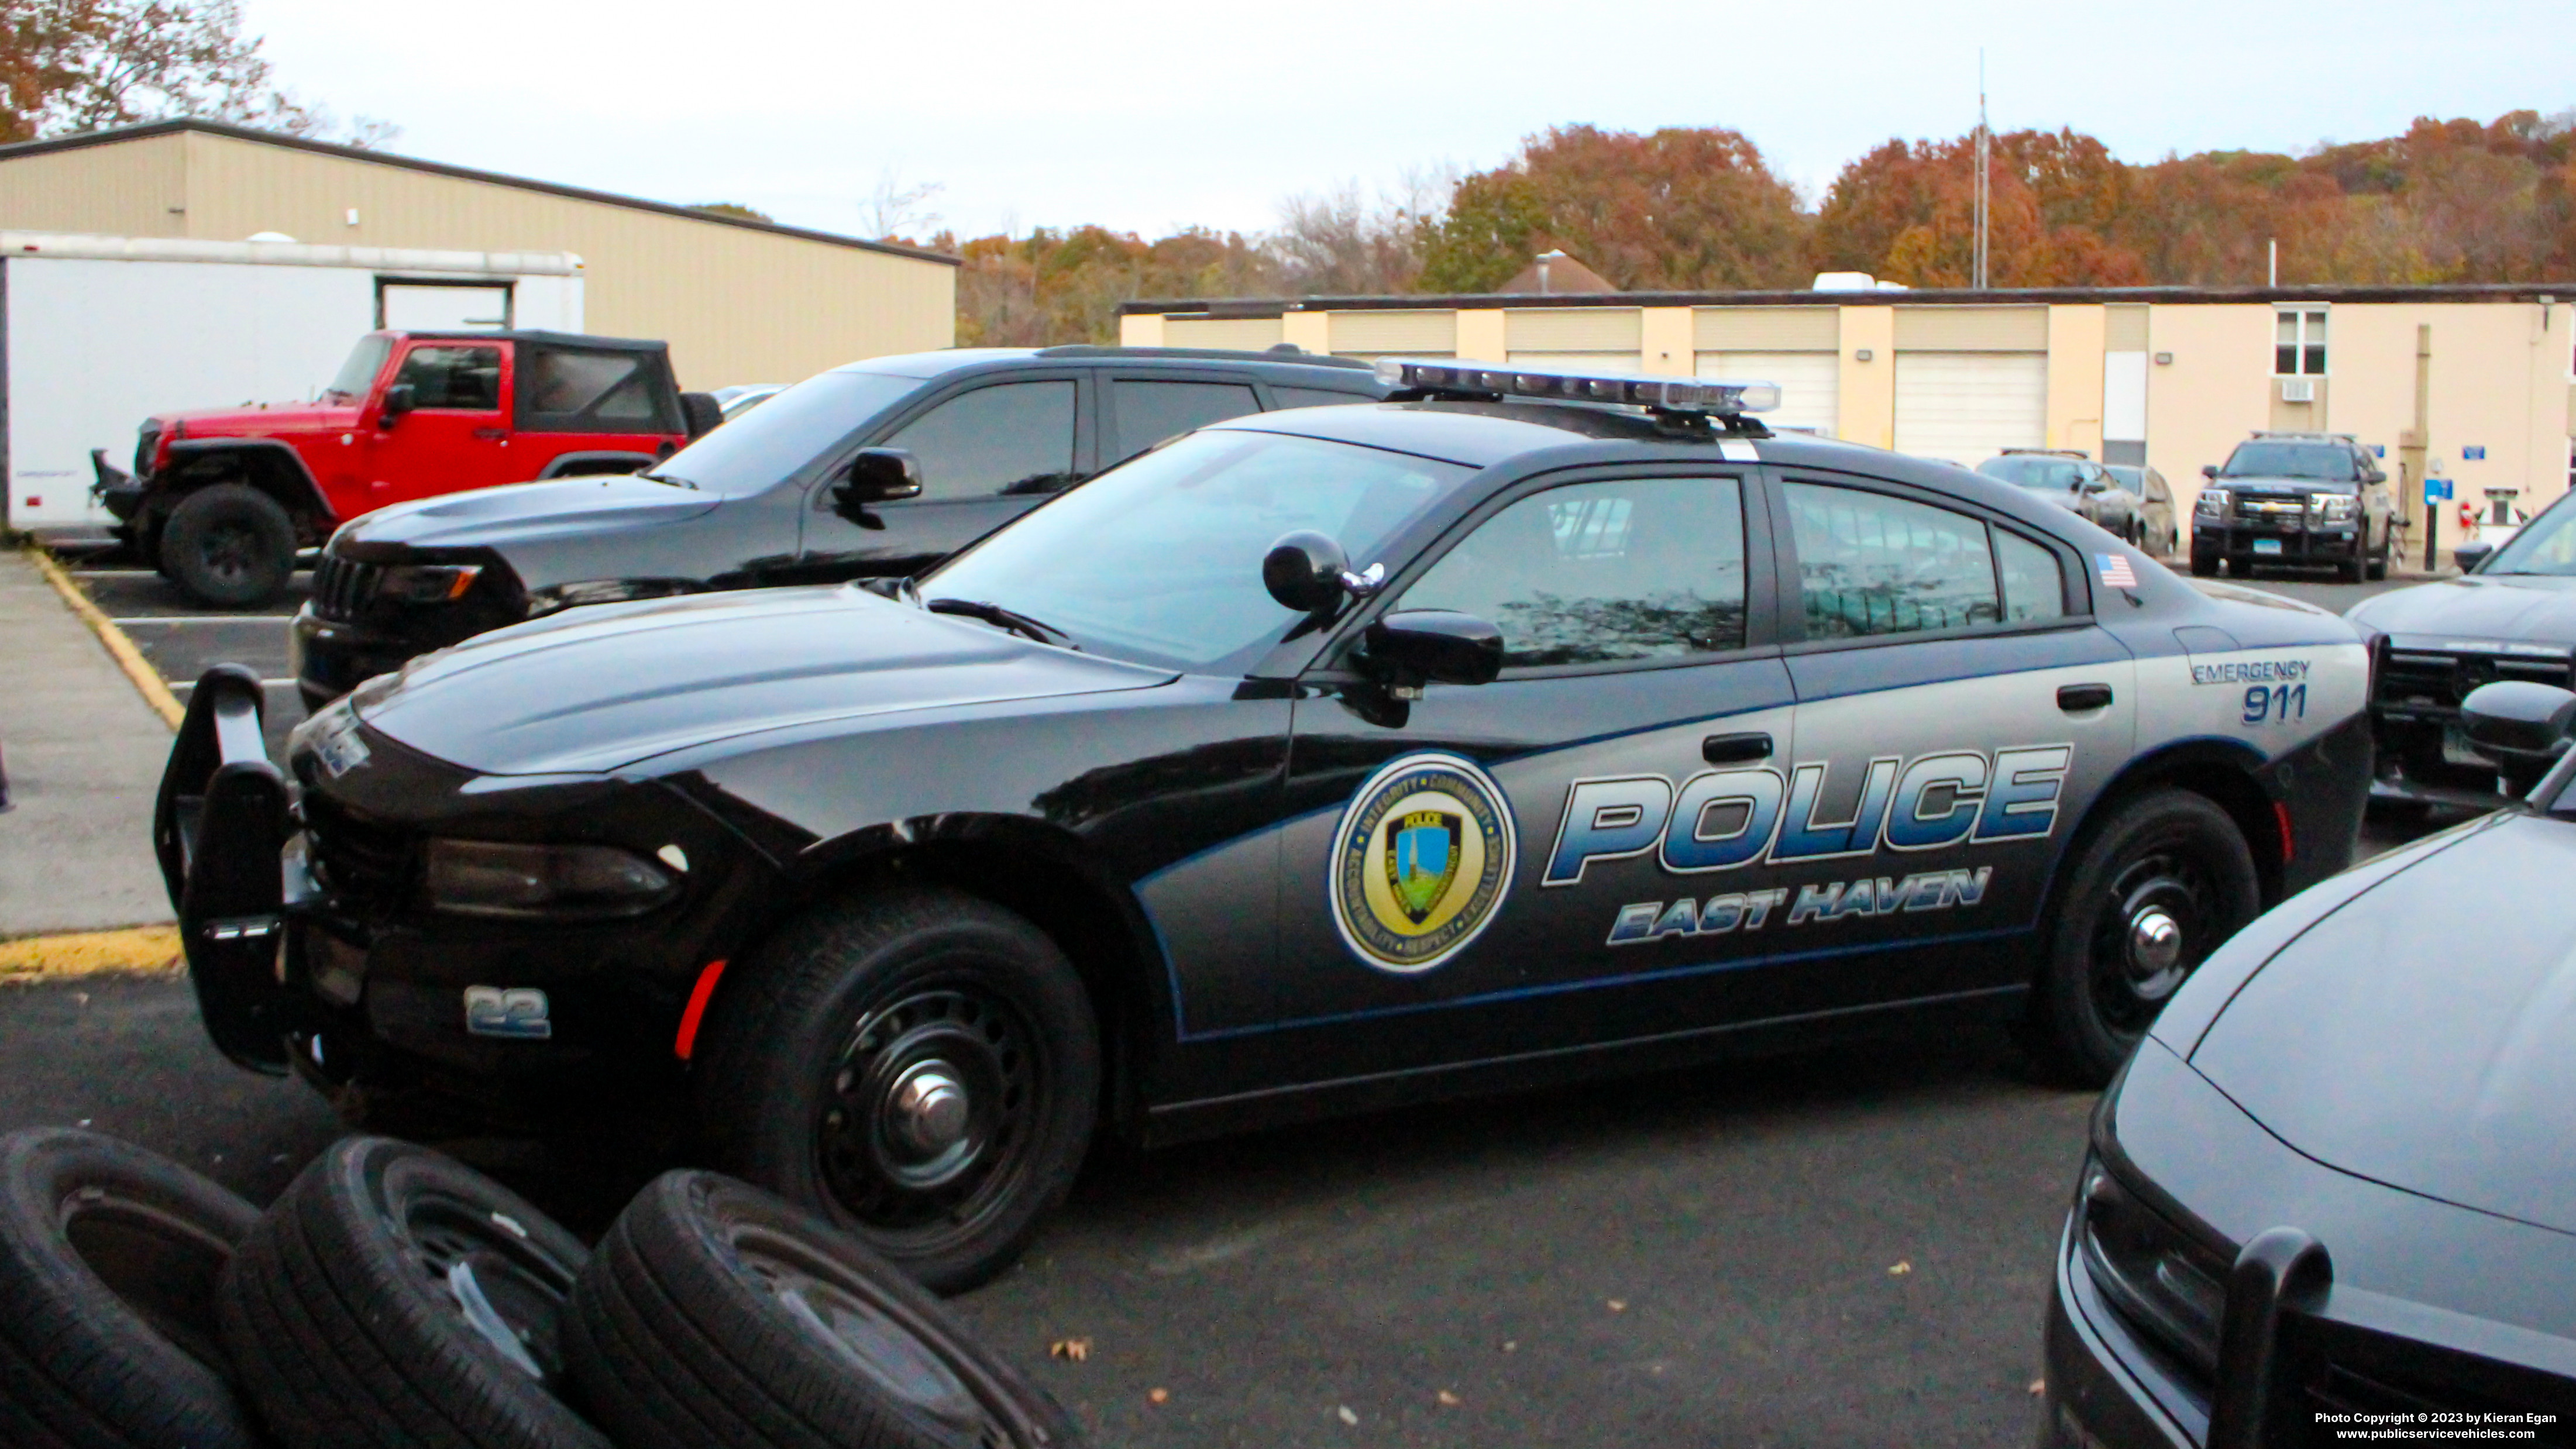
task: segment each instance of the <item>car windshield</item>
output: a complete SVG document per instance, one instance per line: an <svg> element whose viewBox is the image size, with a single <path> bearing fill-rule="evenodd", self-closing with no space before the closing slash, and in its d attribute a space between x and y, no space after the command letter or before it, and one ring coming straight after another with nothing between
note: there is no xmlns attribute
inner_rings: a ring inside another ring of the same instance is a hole
<svg viewBox="0 0 2576 1449"><path fill-rule="evenodd" d="M1474 472L1468 467L1373 448L1251 431L1216 430L1188 435L1109 471L1030 514L923 579L923 597L993 604L1060 632L1084 650L1153 666L1202 673L1236 673L1253 665L1300 617L1270 598L1260 578L1264 555L1284 533L1315 530L1337 539L1357 569L1379 561L1378 551L1397 531Z"/></svg>
<svg viewBox="0 0 2576 1449"><path fill-rule="evenodd" d="M2281 477L2322 481L2345 482L2355 481L2354 459L2350 449L2331 444L2258 441L2238 445L2220 472L2220 477Z"/></svg>
<svg viewBox="0 0 2576 1449"><path fill-rule="evenodd" d="M836 370L818 375L772 396L752 411L742 412L648 471L644 476L720 494L745 495L763 491L815 460L923 385L923 379L864 371Z"/></svg>
<svg viewBox="0 0 2576 1449"><path fill-rule="evenodd" d="M2555 505L2524 526L2499 547L2480 573L2493 574L2576 576L2576 510Z"/></svg>
<svg viewBox="0 0 2576 1449"><path fill-rule="evenodd" d="M391 349L391 339L381 334L370 334L360 339L332 381L324 390L324 397L348 401L362 400L367 396Z"/></svg>
<svg viewBox="0 0 2576 1449"><path fill-rule="evenodd" d="M2065 459L2025 456L2006 456L1989 460L1980 466L1979 471L2025 488L2041 491L2072 491L2080 485L2083 474L2078 464Z"/></svg>

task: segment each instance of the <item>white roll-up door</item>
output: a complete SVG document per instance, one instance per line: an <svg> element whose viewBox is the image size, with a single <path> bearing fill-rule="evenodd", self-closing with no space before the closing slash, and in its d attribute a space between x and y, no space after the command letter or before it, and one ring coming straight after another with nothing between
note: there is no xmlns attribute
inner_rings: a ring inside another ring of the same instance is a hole
<svg viewBox="0 0 2576 1449"><path fill-rule="evenodd" d="M1603 372L1634 373L1640 369L1641 357L1637 352L1557 352L1516 350L1507 353L1508 363L1576 372L1591 370Z"/></svg>
<svg viewBox="0 0 2576 1449"><path fill-rule="evenodd" d="M1900 352L1895 359L1895 451L1974 466L2009 447L2040 447L2046 444L2047 355L2038 353Z"/></svg>
<svg viewBox="0 0 2576 1449"><path fill-rule="evenodd" d="M1781 407L1761 417L1772 428L1811 431L1823 437L1836 437L1839 395L1839 356L1834 352L1704 351L1696 355L1697 376L1710 380L1776 383L1782 391Z"/></svg>

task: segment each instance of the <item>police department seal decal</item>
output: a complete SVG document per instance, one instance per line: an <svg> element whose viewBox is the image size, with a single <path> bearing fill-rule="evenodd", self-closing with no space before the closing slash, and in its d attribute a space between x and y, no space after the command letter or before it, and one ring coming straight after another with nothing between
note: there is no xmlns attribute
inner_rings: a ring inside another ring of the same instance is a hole
<svg viewBox="0 0 2576 1449"><path fill-rule="evenodd" d="M1365 964L1407 975L1435 968L1466 948L1494 917L1513 872L1517 849L1511 813L1499 787L1476 766L1455 757L1417 754L1382 767L1357 793L1341 818L1330 874L1330 899L1336 923L1347 945Z"/></svg>

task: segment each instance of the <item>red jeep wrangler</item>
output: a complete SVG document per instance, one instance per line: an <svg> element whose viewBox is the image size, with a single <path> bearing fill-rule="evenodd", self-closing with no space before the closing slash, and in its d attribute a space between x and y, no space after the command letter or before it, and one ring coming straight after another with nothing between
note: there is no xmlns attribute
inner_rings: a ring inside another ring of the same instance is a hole
<svg viewBox="0 0 2576 1449"><path fill-rule="evenodd" d="M191 595L208 604L239 606L264 601L285 586L299 549L320 546L340 523L384 505L431 495L575 474L631 472L649 466L721 420L712 396L678 392L663 342L522 331L459 333L377 332L364 337L318 401L163 414L143 423L130 477L94 450L95 495L119 521L118 536Z"/></svg>

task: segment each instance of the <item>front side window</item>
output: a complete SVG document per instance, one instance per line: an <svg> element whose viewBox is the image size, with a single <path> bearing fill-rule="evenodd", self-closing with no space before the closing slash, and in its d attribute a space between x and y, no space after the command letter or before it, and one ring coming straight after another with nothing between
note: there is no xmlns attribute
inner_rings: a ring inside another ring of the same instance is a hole
<svg viewBox="0 0 2576 1449"><path fill-rule="evenodd" d="M1338 540L1357 570L1382 561L1380 550L1397 532L1475 473L1470 467L1382 450L1284 435L1222 429L1196 433L1136 458L1039 508L921 580L923 596L996 603L1068 635L1084 650L1165 668L1225 675L1251 667L1301 619L1271 598L1260 578L1264 556L1284 533L1312 529Z"/></svg>
<svg viewBox="0 0 2576 1449"><path fill-rule="evenodd" d="M1799 569L1806 639L1827 640L1963 628L1997 623L2003 618L1997 572L1987 526L1980 520L1921 503L1850 488L1792 481L1784 486Z"/></svg>
<svg viewBox="0 0 2576 1449"><path fill-rule="evenodd" d="M1456 610L1493 622L1505 636L1505 667L1605 664L1686 657L1740 648L1745 644L1745 560L1740 484L1735 479L1659 478L1565 485L1517 501L1477 527L1405 592L1398 608Z"/></svg>
<svg viewBox="0 0 2576 1449"><path fill-rule="evenodd" d="M2276 311L2276 341L2275 374L2283 376L2323 376L2326 372L2326 340L2327 312L2322 309L2285 309Z"/></svg>
<svg viewBox="0 0 2576 1449"><path fill-rule="evenodd" d="M989 385L950 399L899 429L885 444L910 451L919 462L924 500L942 500L1057 491L1074 481L1075 382L1067 379Z"/></svg>
<svg viewBox="0 0 2576 1449"><path fill-rule="evenodd" d="M499 411L500 404L501 349L491 346L414 346L405 356L394 384L412 386L415 408Z"/></svg>

